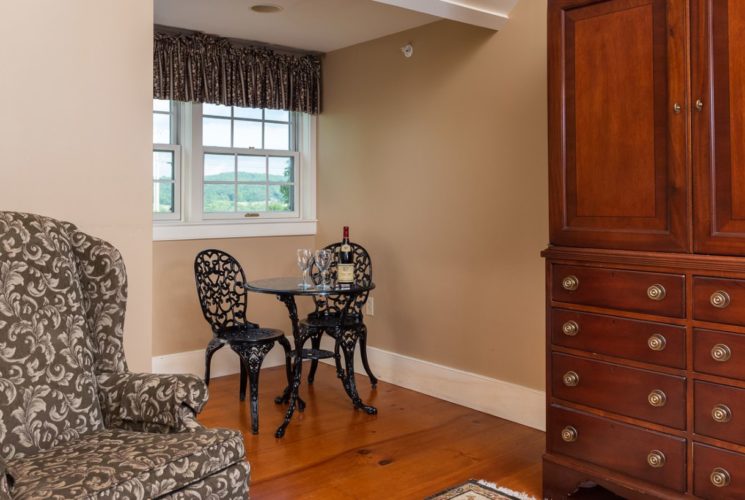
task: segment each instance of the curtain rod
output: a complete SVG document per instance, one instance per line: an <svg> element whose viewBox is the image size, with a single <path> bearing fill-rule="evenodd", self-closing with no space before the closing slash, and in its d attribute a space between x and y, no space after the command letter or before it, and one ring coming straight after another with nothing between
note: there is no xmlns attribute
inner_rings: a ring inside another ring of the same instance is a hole
<svg viewBox="0 0 745 500"><path fill-rule="evenodd" d="M256 41L234 38L211 34L206 34L210 36L214 36L228 40L232 43L240 46L249 47L257 47L270 49L279 52L296 55L301 55L324 56L323 52L305 50L296 48ZM160 32L186 34L191 34L204 33L200 31L177 27L155 24L154 27L155 32Z"/></svg>

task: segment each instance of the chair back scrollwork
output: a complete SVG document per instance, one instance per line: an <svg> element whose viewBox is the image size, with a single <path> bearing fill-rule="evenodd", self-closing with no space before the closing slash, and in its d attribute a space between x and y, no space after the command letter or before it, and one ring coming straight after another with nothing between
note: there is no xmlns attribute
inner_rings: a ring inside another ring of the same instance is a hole
<svg viewBox="0 0 745 500"><path fill-rule="evenodd" d="M200 252L196 257L194 264L194 268L197 292L201 308L204 316L215 332L235 326L247 324L246 315L247 304L246 281L245 273L237 260L226 252L214 249L208 249Z"/></svg>
<svg viewBox="0 0 745 500"><path fill-rule="evenodd" d="M359 285L369 285L372 281L372 264L370 256L366 249L357 243L350 243L354 258L354 275L355 283ZM327 296L314 296L315 308L313 315L318 316L324 315L329 316L339 316L347 303L346 295L332 293ZM339 249L343 243L339 242L324 247L332 252L332 257L328 272L328 278L332 283L336 283L339 260ZM363 308L368 299L369 292L365 292L356 296L346 313L348 318L361 319ZM321 284L321 274L313 259L311 270L311 276L315 284Z"/></svg>

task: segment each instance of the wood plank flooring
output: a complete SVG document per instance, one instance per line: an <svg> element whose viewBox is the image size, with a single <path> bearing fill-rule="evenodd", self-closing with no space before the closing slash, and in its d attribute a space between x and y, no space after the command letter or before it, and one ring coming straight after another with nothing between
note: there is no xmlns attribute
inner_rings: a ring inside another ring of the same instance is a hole
<svg viewBox="0 0 745 500"><path fill-rule="evenodd" d="M276 499L420 499L471 478L486 480L539 497L541 492L541 456L544 446L544 436L542 432L380 381L376 390L371 389L367 377L357 375L361 398L379 409L378 415L372 416L354 410L332 368L321 363L313 386L308 386L304 377L301 395L308 405L304 413L296 413L283 439L275 439L274 432L282 420L286 405L274 405L273 398L285 387L284 368L263 369L260 384L260 430L258 435L251 435L248 402L238 402L238 375L213 379L210 384L210 400L199 420L206 426L237 428L243 430L249 461L251 465L251 498L255 500Z"/></svg>

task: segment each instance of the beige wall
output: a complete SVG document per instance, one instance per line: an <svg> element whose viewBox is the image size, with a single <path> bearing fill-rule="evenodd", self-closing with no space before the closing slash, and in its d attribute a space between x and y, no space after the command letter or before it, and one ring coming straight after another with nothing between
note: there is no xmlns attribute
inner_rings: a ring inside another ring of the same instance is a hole
<svg viewBox="0 0 745 500"><path fill-rule="evenodd" d="M153 243L154 272L153 277L154 299L153 332L153 356L203 349L212 336L211 331L200 310L194 282L193 265L196 254L205 248L216 248L231 253L241 264L249 280L279 276L300 276L296 264L296 249L301 248L314 248L316 237L310 236L293 237L215 239L209 240L163 241ZM283 329L287 335L291 335L291 327L285 306L270 295L249 294L248 311L249 319L264 326ZM303 307L303 299L299 299L299 307Z"/></svg>
<svg viewBox="0 0 745 500"><path fill-rule="evenodd" d="M367 246L373 257L376 284L374 317L369 319L371 346L536 388L544 387L544 304L543 263L538 253L547 243L546 2L527 0L518 3L505 29L498 33L453 22L440 22L328 54L324 64L324 110L319 122L319 242L339 239L342 224L351 225L352 239ZM406 60L398 49L411 41L415 50L413 58Z"/></svg>
<svg viewBox="0 0 745 500"><path fill-rule="evenodd" d="M0 209L34 212L72 221L85 231L110 241L122 251L129 275L129 299L125 330L125 349L132 370L149 370L151 363L151 229L149 172L151 161L152 36L153 0L64 0L30 0L0 2L0 144Z"/></svg>

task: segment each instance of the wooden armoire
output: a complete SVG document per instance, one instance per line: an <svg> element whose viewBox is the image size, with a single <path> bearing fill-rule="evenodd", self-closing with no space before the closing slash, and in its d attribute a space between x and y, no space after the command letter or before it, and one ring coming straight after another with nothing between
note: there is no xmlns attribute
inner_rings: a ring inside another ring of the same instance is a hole
<svg viewBox="0 0 745 500"><path fill-rule="evenodd" d="M544 459L544 493L547 498L572 498L573 492L596 485L626 498L745 498L745 0L548 0L550 245L545 251L547 279L547 447Z"/></svg>

